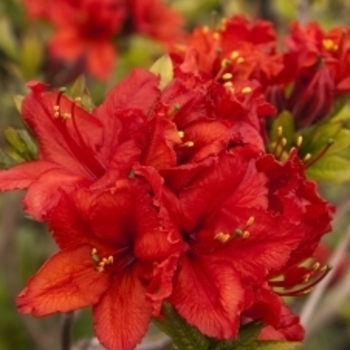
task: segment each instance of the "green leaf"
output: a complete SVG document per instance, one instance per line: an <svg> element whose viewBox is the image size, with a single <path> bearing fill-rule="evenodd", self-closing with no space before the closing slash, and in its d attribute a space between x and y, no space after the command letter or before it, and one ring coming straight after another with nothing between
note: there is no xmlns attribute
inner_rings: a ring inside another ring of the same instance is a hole
<svg viewBox="0 0 350 350"><path fill-rule="evenodd" d="M256 339L261 330L263 326L260 322L251 322L241 327L237 340L233 341L217 341L211 346L210 350L254 350L256 345Z"/></svg>
<svg viewBox="0 0 350 350"><path fill-rule="evenodd" d="M15 152L21 158L25 160L32 160L36 158L37 150L36 144L25 130L17 130L13 128L7 128L5 131L5 137L7 141L13 148ZM10 156L14 157L14 154Z"/></svg>
<svg viewBox="0 0 350 350"><path fill-rule="evenodd" d="M169 55L164 55L158 59L153 65L150 69L151 72L155 74L160 76L160 88L163 89L173 78L173 65Z"/></svg>
<svg viewBox="0 0 350 350"><path fill-rule="evenodd" d="M0 16L0 49L9 57L13 59L15 59L17 56L18 49L18 45L10 22L8 18L4 16Z"/></svg>
<svg viewBox="0 0 350 350"><path fill-rule="evenodd" d="M22 104L24 97L25 96L20 95L16 95L12 97L14 101L15 105L16 108L19 113L22 114Z"/></svg>
<svg viewBox="0 0 350 350"><path fill-rule="evenodd" d="M316 180L320 180L332 182L337 183L342 183L346 182L350 180L350 161L339 156L326 154L326 155L309 168L308 168L306 172L308 177Z"/></svg>
<svg viewBox="0 0 350 350"><path fill-rule="evenodd" d="M20 50L19 61L21 69L22 74L25 79L31 79L37 77L39 71L44 59L44 49L42 41L35 33L28 31L23 38L22 43Z"/></svg>
<svg viewBox="0 0 350 350"><path fill-rule="evenodd" d="M257 341L257 347L253 350L293 350L302 344L299 342L293 342L275 341Z"/></svg>
<svg viewBox="0 0 350 350"><path fill-rule="evenodd" d="M209 339L203 335L195 328L187 324L185 320L183 320L174 308L168 303L164 303L162 310L163 314L166 317L163 319L154 319L155 325L170 337L178 350L205 350L209 349Z"/></svg>
<svg viewBox="0 0 350 350"><path fill-rule="evenodd" d="M67 94L73 98L80 97L85 93L86 89L86 82L85 77L84 75L80 75L73 83L69 89L68 90Z"/></svg>

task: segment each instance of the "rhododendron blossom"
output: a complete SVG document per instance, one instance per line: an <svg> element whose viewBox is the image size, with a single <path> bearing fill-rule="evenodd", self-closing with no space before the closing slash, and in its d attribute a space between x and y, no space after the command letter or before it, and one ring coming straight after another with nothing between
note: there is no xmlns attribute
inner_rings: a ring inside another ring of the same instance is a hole
<svg viewBox="0 0 350 350"><path fill-rule="evenodd" d="M18 310L37 316L69 311L92 305L95 335L108 350L132 350L141 340L152 318L164 322L163 303L170 304L187 324L196 328L204 336L218 340L237 340L241 328L253 321L262 325L257 339L301 341L304 333L298 319L283 302L282 296L300 296L306 293L327 274L330 269L313 258L321 237L330 230L333 207L319 196L316 184L305 177L305 164L293 149L283 160L280 154L266 154L266 118L275 114L275 108L265 100L262 87L255 81L238 80L223 84L221 79L209 78L183 71L160 90L160 76L138 68L112 89L102 104L91 111L86 109L80 97L73 100L60 90L48 91L44 83L30 82L31 91L22 101L23 118L38 139L39 149L38 159L0 172L0 190L29 188L24 199L25 210L36 219L46 222L60 250L32 277L17 299ZM239 18L230 24L247 40L262 41L261 50L269 54L274 40L269 27L262 23L261 37L255 38L255 29ZM260 73L250 71L244 78Z"/></svg>

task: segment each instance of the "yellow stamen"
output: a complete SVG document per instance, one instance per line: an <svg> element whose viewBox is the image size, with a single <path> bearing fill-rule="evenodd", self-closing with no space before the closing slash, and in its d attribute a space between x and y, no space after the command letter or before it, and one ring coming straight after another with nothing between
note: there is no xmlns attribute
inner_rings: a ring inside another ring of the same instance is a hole
<svg viewBox="0 0 350 350"><path fill-rule="evenodd" d="M241 91L243 94L247 94L252 92L252 88L250 87L246 87L241 90Z"/></svg>
<svg viewBox="0 0 350 350"><path fill-rule="evenodd" d="M313 270L316 271L321 267L321 264L319 262L315 262L313 266L312 267Z"/></svg>
<svg viewBox="0 0 350 350"><path fill-rule="evenodd" d="M247 226L251 226L255 221L255 217L251 216L251 218L250 216L246 223Z"/></svg>
<svg viewBox="0 0 350 350"><path fill-rule="evenodd" d="M227 59L223 59L221 62L221 66L222 68L226 68L232 64L232 63L231 61Z"/></svg>
<svg viewBox="0 0 350 350"><path fill-rule="evenodd" d="M248 231L244 231L242 237L244 239L248 239L250 236L250 232Z"/></svg>
<svg viewBox="0 0 350 350"><path fill-rule="evenodd" d="M240 56L238 51L233 51L230 56L231 59L234 60L238 58Z"/></svg>
<svg viewBox="0 0 350 350"><path fill-rule="evenodd" d="M283 133L283 127L282 126L278 126L277 129L277 133L278 137L281 137Z"/></svg>
<svg viewBox="0 0 350 350"><path fill-rule="evenodd" d="M223 80L229 80L233 78L233 75L230 73L226 73L222 76Z"/></svg>
<svg viewBox="0 0 350 350"><path fill-rule="evenodd" d="M180 138L184 138L185 134L184 131L178 131L178 135Z"/></svg>
<svg viewBox="0 0 350 350"><path fill-rule="evenodd" d="M220 33L216 32L213 34L213 39L215 40L219 40L220 38Z"/></svg>
<svg viewBox="0 0 350 350"><path fill-rule="evenodd" d="M231 82L225 82L224 85L224 87L229 88L233 88L233 83Z"/></svg>
<svg viewBox="0 0 350 350"><path fill-rule="evenodd" d="M183 146L186 147L190 148L194 146L194 142L192 141L188 141L184 143Z"/></svg>
<svg viewBox="0 0 350 350"><path fill-rule="evenodd" d="M230 239L230 235L223 232L219 232L219 233L215 235L214 239L215 239L221 242L221 243L225 243Z"/></svg>
<svg viewBox="0 0 350 350"><path fill-rule="evenodd" d="M210 30L208 26L204 26L202 29L203 33L207 34Z"/></svg>
<svg viewBox="0 0 350 350"><path fill-rule="evenodd" d="M236 62L239 64L243 63L245 60L243 57L239 57Z"/></svg>
<svg viewBox="0 0 350 350"><path fill-rule="evenodd" d="M303 140L303 137L302 136L298 136L297 141L296 145L297 143L297 148L300 148L302 144Z"/></svg>
<svg viewBox="0 0 350 350"><path fill-rule="evenodd" d="M311 159L312 155L309 153L307 153L303 159L304 163L305 162Z"/></svg>

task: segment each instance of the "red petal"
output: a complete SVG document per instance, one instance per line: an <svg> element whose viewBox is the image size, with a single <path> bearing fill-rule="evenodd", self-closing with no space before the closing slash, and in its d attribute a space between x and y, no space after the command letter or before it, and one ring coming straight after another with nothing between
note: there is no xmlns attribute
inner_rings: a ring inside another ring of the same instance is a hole
<svg viewBox="0 0 350 350"><path fill-rule="evenodd" d="M90 43L88 48L87 55L87 67L90 74L100 79L107 79L112 72L113 66L116 62L116 52L114 47L109 40L105 42L99 41L95 43Z"/></svg>
<svg viewBox="0 0 350 350"><path fill-rule="evenodd" d="M244 297L244 292L242 284L235 272L229 264L223 262L218 259L206 256L202 259L195 257L184 258L174 282L173 293L169 300L175 307L183 318L190 324L198 328L202 333L211 337L222 339L231 339L236 337L238 332L240 311L243 305Z"/></svg>
<svg viewBox="0 0 350 350"><path fill-rule="evenodd" d="M60 197L59 189L64 189L70 192L78 185L83 186L81 185L89 186L89 181L73 174L67 172L63 169L59 169L55 168L45 172L30 186L23 202L24 203L25 211L37 220L41 221L49 210L56 205Z"/></svg>
<svg viewBox="0 0 350 350"><path fill-rule="evenodd" d="M0 190L11 190L28 188L39 177L44 173L49 170L57 168L57 165L53 163L44 161L34 161L20 164L13 167L7 170L0 170Z"/></svg>
<svg viewBox="0 0 350 350"><path fill-rule="evenodd" d="M84 246L76 249L66 250L58 253L48 260L37 273L29 281L25 289L19 295L17 299L17 305L20 311L24 313L30 313L36 316L42 316L58 312L66 312L95 304L108 287L110 282L109 275L97 272L91 258L91 247Z"/></svg>
<svg viewBox="0 0 350 350"><path fill-rule="evenodd" d="M146 300L146 290L137 275L136 269L133 269L118 277L99 303L95 305L93 310L94 316L94 325L95 333L102 345L108 349L119 350L133 350L142 339L148 328L151 318L152 309Z"/></svg>

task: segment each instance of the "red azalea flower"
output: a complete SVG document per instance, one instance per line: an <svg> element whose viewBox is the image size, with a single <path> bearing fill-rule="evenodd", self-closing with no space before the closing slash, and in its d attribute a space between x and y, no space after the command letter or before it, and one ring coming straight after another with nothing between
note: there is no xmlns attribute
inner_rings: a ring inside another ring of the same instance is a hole
<svg viewBox="0 0 350 350"><path fill-rule="evenodd" d="M267 284L272 274L277 272L287 265L295 249L299 246L304 233L299 222L291 222L289 218L269 210L268 180L264 174L258 172L255 166L256 154L253 147L234 148L195 167L184 166L161 172L168 190L164 189L159 199L162 206L166 207L188 246L187 251L182 257L173 282L173 293L168 299L187 322L197 327L203 334L220 339L234 339L237 335L241 313L251 308L260 300L271 307L265 309L263 316L266 323L278 328L282 304L279 297ZM192 298L195 289L197 298ZM271 305L271 299L276 301Z"/></svg>
<svg viewBox="0 0 350 350"><path fill-rule="evenodd" d="M217 79L223 83L232 81L257 79L263 87L282 70L282 56L275 53L276 41L276 37L271 23L259 20L255 23L250 22L242 16L235 16L231 18L223 20L222 26L217 30L212 30L207 27L197 28L189 38L186 46L179 46L175 48L172 56L175 64L177 73L182 72L186 73L191 72L197 74L205 79Z"/></svg>
<svg viewBox="0 0 350 350"><path fill-rule="evenodd" d="M106 188L119 178L128 177L134 163L142 158L142 164L164 167L169 163L174 164L173 144L182 142L174 124L168 120L157 118L147 118L146 114L159 95L157 77L147 71L135 70L131 75L113 89L103 104L90 113L81 107L78 102L71 100L59 91L45 92L45 85L38 83L31 83L32 92L24 98L22 109L23 117L39 140L39 157L37 161L25 163L0 172L0 189L7 190L29 188L24 201L27 212L39 220L59 200L59 188L63 188L67 191L75 187L98 188Z"/></svg>
<svg viewBox="0 0 350 350"><path fill-rule="evenodd" d="M133 25L135 31L148 36L163 43L168 45L172 44L184 36L182 29L183 18L180 15L160 0L134 0L130 2L130 9Z"/></svg>
<svg viewBox="0 0 350 350"><path fill-rule="evenodd" d="M55 1L55 7L51 9L49 21L56 27L56 31L50 41L50 50L53 56L61 58L70 61L74 61L83 56L86 61L86 66L89 73L98 78L103 79L107 78L111 71L116 58L116 54L114 46L112 42L112 38L120 29L126 15L126 10L124 0L83 0L75 1L67 0L59 3Z"/></svg>
<svg viewBox="0 0 350 350"><path fill-rule="evenodd" d="M153 269L157 267L157 273L160 274L166 260L173 259L183 248L183 244L175 227L168 225L164 227L164 220L160 223L157 210L154 206L148 188L137 179L117 181L114 188L100 192L89 192L84 190L62 195L57 205L47 216L49 226L55 239L62 250L48 260L40 270L29 281L26 287L17 298L17 304L20 311L38 316L42 316L58 312L66 312L92 305L95 333L103 345L108 349L132 350L142 340L151 320L153 307L150 300L160 303L162 298L168 295L150 294L149 288L152 282Z"/></svg>
<svg viewBox="0 0 350 350"><path fill-rule="evenodd" d="M287 50L284 56L284 68L276 79L273 86L268 89L269 100L275 103L279 110L287 109L292 112L298 127L301 128L318 122L326 117L331 111L336 99L350 91L349 60L349 28L336 28L327 33L323 32L317 23L310 23L304 27L296 22L292 24L290 35L286 38ZM284 97L276 97L280 94Z"/></svg>

